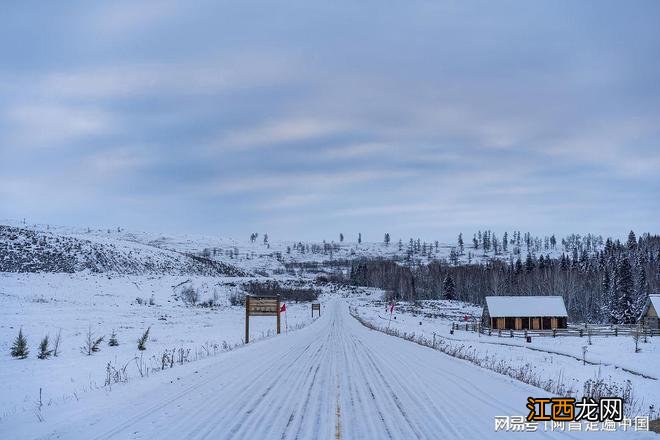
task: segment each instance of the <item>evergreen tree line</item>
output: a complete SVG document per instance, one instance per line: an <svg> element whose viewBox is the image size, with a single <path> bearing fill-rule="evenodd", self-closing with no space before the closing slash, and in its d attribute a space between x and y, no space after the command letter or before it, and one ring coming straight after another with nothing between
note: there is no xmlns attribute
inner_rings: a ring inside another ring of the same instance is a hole
<svg viewBox="0 0 660 440"><path fill-rule="evenodd" d="M484 263L459 265L442 260L435 260L425 265L402 265L390 260L361 260L353 262L347 281L356 285L384 288L393 299L412 301L423 299L456 299L482 305L485 297L492 295L561 295L565 300L570 320L594 323L628 324L636 322L649 294L660 291L660 236L645 234L638 239L632 230L625 244L608 238L602 246L590 236L572 236L562 242L564 250L571 249L571 253L563 253L560 258L528 252L526 258L510 256L509 260L491 259Z"/></svg>

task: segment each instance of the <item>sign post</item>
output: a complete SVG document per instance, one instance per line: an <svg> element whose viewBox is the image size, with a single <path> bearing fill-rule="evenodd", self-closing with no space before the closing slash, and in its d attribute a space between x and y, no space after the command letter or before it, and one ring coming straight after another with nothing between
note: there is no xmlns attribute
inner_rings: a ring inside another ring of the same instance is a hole
<svg viewBox="0 0 660 440"><path fill-rule="evenodd" d="M245 321L245 343L249 343L249 322L250 316L276 316L276 328L277 334L280 334L280 296L256 296L246 295L245 300L245 308L246 312Z"/></svg>
<svg viewBox="0 0 660 440"><path fill-rule="evenodd" d="M318 314L319 318L321 314L320 303L312 303L311 305L311 309L312 319L314 316L314 311L317 310L318 312Z"/></svg>

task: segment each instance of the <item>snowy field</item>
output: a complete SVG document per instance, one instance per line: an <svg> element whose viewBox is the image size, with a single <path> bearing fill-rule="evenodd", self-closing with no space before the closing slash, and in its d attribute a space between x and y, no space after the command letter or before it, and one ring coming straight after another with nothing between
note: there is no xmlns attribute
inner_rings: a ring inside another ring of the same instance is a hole
<svg viewBox="0 0 660 440"><path fill-rule="evenodd" d="M0 436L4 432L15 438L42 438L99 439L214 439L225 438L270 439L388 438L397 439L548 438L601 438L592 432L554 432L541 424L535 433L492 433L495 416L523 414L527 395L546 397L548 393L502 375L496 374L434 350L368 329L351 317L345 300L334 299L325 303L322 316L309 326L283 336L254 343L239 349L164 372L126 386L117 386L110 392L99 390L85 394L78 400L42 410L42 422L36 423L32 414L20 413L0 424ZM654 438L653 432L603 433L602 438L639 439Z"/></svg>
<svg viewBox="0 0 660 440"><path fill-rule="evenodd" d="M641 351L636 354L634 341L631 336L609 337L592 337L590 346L587 337L533 337L531 343L526 343L524 338L489 336L470 331L456 330L451 334L452 323L460 322L466 317L470 322L481 316L481 308L454 301L422 301L419 306L403 303L397 304L391 320L384 301L355 300L353 304L361 317L379 327L390 328L406 334L433 340L434 334L437 341L483 359L493 366L501 362L543 381L554 381L553 387L562 383L565 390L573 395L581 396L586 382L601 380L624 391L630 382L636 412L648 414L652 405L656 410L660 401L660 337L648 338L646 343L640 342ZM582 349L587 345L586 366L582 361Z"/></svg>
<svg viewBox="0 0 660 440"><path fill-rule="evenodd" d="M163 353L175 351L175 369L182 349L187 360L192 361L232 349L244 340L244 307L229 305L229 296L239 291L240 278L216 278L181 276L134 276L80 273L76 274L16 274L0 273L0 353L0 382L4 385L0 400L0 415L3 419L20 411L32 411L42 392L41 400L44 405L54 405L65 400L80 397L81 393L104 386L108 361L114 369L126 366L126 374L131 382L140 378L140 357L144 375L161 368ZM282 332L307 325L312 321L309 303L290 303L283 317ZM272 336L276 329L274 317L253 317L250 326L251 338L255 340ZM188 306L174 297L188 284L200 292L200 301L216 298L215 307ZM43 336L50 335L51 347L57 332L61 331L60 355L44 360L37 359L38 345ZM30 354L27 359L17 360L9 356L10 347L20 328L28 339ZM104 336L100 351L89 356L82 354L80 349L90 328L96 337ZM151 329L146 351L137 351L137 341L147 328ZM111 348L107 343L114 329L119 345Z"/></svg>

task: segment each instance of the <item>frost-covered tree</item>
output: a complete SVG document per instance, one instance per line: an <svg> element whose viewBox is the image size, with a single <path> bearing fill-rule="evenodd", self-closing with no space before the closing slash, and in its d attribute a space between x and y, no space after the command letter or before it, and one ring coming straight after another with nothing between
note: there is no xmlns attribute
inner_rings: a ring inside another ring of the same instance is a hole
<svg viewBox="0 0 660 440"><path fill-rule="evenodd" d="M628 236L627 244L628 250L633 251L635 251L637 247L637 240L634 231L631 230Z"/></svg>
<svg viewBox="0 0 660 440"><path fill-rule="evenodd" d="M531 272L533 271L535 267L535 263L533 258L531 254L529 253L528 252L525 263L525 268L527 272Z"/></svg>
<svg viewBox="0 0 660 440"><path fill-rule="evenodd" d="M29 351L27 344L27 340L24 336L22 332L22 328L21 328L18 335L13 344L11 348L11 356L16 358L23 359L27 358Z"/></svg>
<svg viewBox="0 0 660 440"><path fill-rule="evenodd" d="M448 274L445 278L443 282L443 293L444 299L451 300L455 299L455 284L453 278Z"/></svg>
<svg viewBox="0 0 660 440"><path fill-rule="evenodd" d="M119 345L115 330L113 329L110 337L108 343L109 346L114 347Z"/></svg>
<svg viewBox="0 0 660 440"><path fill-rule="evenodd" d="M358 244L361 244L362 240L362 234L360 233L358 233Z"/></svg>
<svg viewBox="0 0 660 440"><path fill-rule="evenodd" d="M142 351L146 350L146 344L149 338L150 328L151 327L148 327L141 337L138 340L138 344L137 346L138 350Z"/></svg>
<svg viewBox="0 0 660 440"><path fill-rule="evenodd" d="M464 243L462 233L459 233L458 238L458 250L460 255L462 255L464 252Z"/></svg>
<svg viewBox="0 0 660 440"><path fill-rule="evenodd" d="M453 247L450 251L449 260L453 265L458 265L459 260L458 255L458 254L454 248Z"/></svg>
<svg viewBox="0 0 660 440"><path fill-rule="evenodd" d="M52 351L49 347L49 338L47 334L41 341L39 347L39 353L37 356L38 358L43 360L48 358L52 355Z"/></svg>
<svg viewBox="0 0 660 440"><path fill-rule="evenodd" d="M343 233L340 233L339 236L340 243L344 241L344 237Z"/></svg>
<svg viewBox="0 0 660 440"><path fill-rule="evenodd" d="M634 283L631 266L627 257L624 257L620 262L617 268L616 279L616 297L617 305L615 315L616 323L629 324L636 322L634 294Z"/></svg>
<svg viewBox="0 0 660 440"><path fill-rule="evenodd" d="M390 235L389 233L385 233L384 238L384 242L386 246L388 246L390 242Z"/></svg>
<svg viewBox="0 0 660 440"><path fill-rule="evenodd" d="M94 353L100 351L100 343L104 340L104 336L99 336L101 337L96 338L92 330L90 325L86 334L85 339L83 344L80 348L81 353L90 356Z"/></svg>

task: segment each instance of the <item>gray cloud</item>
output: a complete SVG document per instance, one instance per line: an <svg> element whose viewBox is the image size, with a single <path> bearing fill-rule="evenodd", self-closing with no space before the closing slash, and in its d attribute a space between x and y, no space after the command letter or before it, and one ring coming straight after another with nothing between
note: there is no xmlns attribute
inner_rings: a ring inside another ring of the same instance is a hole
<svg viewBox="0 0 660 440"><path fill-rule="evenodd" d="M6 55L0 71L0 217L33 217L38 221L132 227L161 230L195 230L237 236L262 229L287 238L328 238L337 230L369 233L376 240L384 233L451 239L460 231L486 227L527 229L538 232L598 232L622 235L630 228L649 231L658 227L660 182L660 100L657 26L660 8L655 2L642 2L630 9L611 2L417 2L397 4L339 2L325 5L293 0L276 6L262 2L203 2L195 8L185 1L95 4L81 2L62 5L59 13L48 6L34 8L28 3L12 5L0 21L0 47Z"/></svg>

